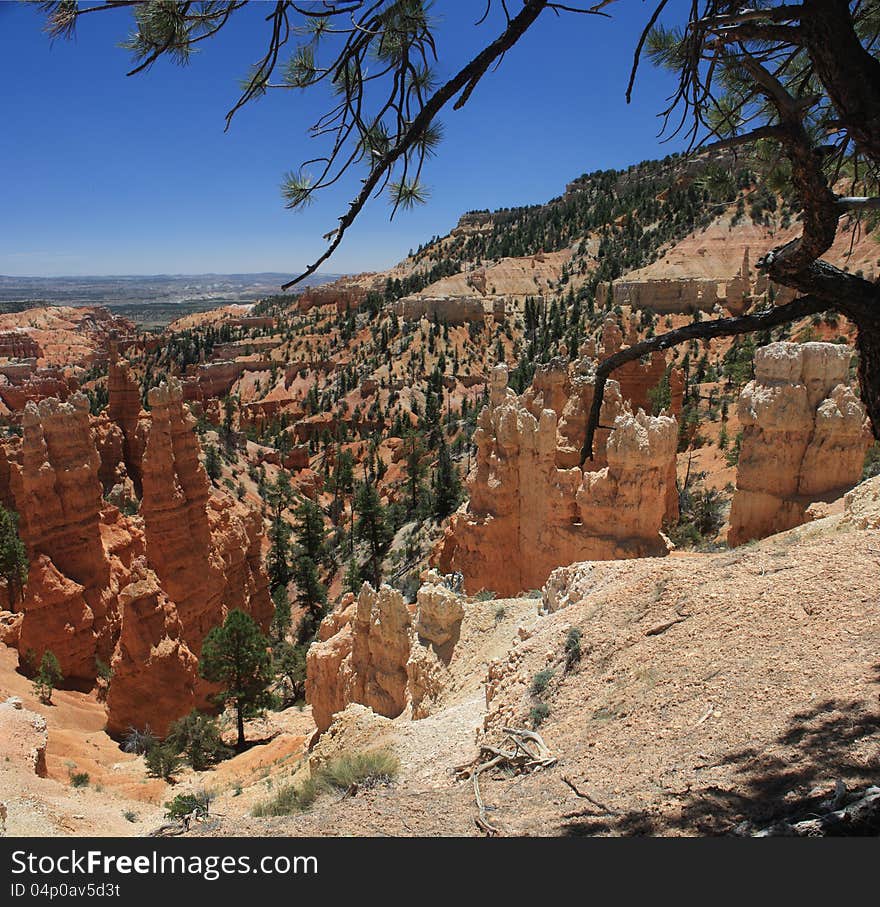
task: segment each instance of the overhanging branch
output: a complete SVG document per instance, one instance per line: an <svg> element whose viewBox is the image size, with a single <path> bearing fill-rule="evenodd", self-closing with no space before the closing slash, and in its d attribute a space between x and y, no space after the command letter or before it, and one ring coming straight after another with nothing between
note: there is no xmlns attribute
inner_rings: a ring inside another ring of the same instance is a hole
<svg viewBox="0 0 880 907"><path fill-rule="evenodd" d="M582 468L587 459L593 460L593 445L608 377L619 367L654 351L662 351L685 342L694 340L737 335L763 330L791 322L800 318L825 311L834 306L826 300L807 295L784 305L772 308L766 312L752 313L740 316L696 322L637 343L621 350L600 362L596 369L595 388L580 460Z"/></svg>

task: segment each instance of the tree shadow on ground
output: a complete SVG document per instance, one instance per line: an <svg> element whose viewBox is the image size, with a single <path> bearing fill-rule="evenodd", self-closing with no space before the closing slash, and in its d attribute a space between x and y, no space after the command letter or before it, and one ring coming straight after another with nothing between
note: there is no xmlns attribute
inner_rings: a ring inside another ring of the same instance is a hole
<svg viewBox="0 0 880 907"><path fill-rule="evenodd" d="M742 822L761 829L783 819L808 815L824 800L838 779L851 789L877 782L880 777L880 715L870 701L828 699L808 710L791 715L785 730L768 746L744 748L694 771L695 781L679 798L681 809L673 815L649 810L599 816L594 808L566 815L561 834L573 836L612 835L628 836L677 834L706 835L730 834ZM734 770L727 786L699 783L700 770L731 766ZM874 667L874 683L880 683L880 663Z"/></svg>

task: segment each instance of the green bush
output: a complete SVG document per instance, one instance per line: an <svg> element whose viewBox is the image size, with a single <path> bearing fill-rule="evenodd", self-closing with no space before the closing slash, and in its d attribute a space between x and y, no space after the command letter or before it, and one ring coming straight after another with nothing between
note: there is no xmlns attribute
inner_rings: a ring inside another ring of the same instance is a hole
<svg viewBox="0 0 880 907"><path fill-rule="evenodd" d="M321 770L320 774L327 784L338 789L347 790L354 784L363 785L388 782L396 776L399 769L399 762L396 756L388 750L375 750L350 754L344 754L329 761Z"/></svg>
<svg viewBox="0 0 880 907"><path fill-rule="evenodd" d="M550 714L550 707L545 703L539 703L530 710L529 718L534 728L538 728L541 724Z"/></svg>
<svg viewBox="0 0 880 907"><path fill-rule="evenodd" d="M151 777L157 777L169 782L173 781L174 775L182 766L183 760L179 753L175 752L174 748L165 744L156 744L145 753L145 761L147 772Z"/></svg>
<svg viewBox="0 0 880 907"><path fill-rule="evenodd" d="M45 650L41 660L39 670L33 681L34 692L42 703L50 705L53 691L63 681L63 677L58 660L51 650Z"/></svg>
<svg viewBox="0 0 880 907"><path fill-rule="evenodd" d="M198 791L191 793L178 795L170 801L165 803L165 817L171 819L181 819L194 813L204 816L208 814L212 796L204 791Z"/></svg>
<svg viewBox="0 0 880 907"><path fill-rule="evenodd" d="M395 777L399 769L399 762L393 754L385 749L341 755L329 761L298 786L288 783L280 786L272 797L256 805L251 814L256 817L282 816L305 811L310 808L320 793L330 790L348 790L352 785L367 786L389 782Z"/></svg>
<svg viewBox="0 0 880 907"><path fill-rule="evenodd" d="M75 772L71 771L69 774L70 782L73 787L77 788L88 787L90 780L90 775L86 772Z"/></svg>
<svg viewBox="0 0 880 907"><path fill-rule="evenodd" d="M579 628L571 628L567 635L565 645L565 660L566 670L570 670L573 666L579 662L582 656L581 644L582 634Z"/></svg>
<svg viewBox="0 0 880 907"><path fill-rule="evenodd" d="M554 673L552 669L547 668L540 671L533 676L531 687L531 692L536 695L543 693L547 688Z"/></svg>
<svg viewBox="0 0 880 907"><path fill-rule="evenodd" d="M216 719L193 710L190 714L172 723L164 743L175 752L183 756L194 770L203 771L220 761L231 756L233 751L223 743Z"/></svg>

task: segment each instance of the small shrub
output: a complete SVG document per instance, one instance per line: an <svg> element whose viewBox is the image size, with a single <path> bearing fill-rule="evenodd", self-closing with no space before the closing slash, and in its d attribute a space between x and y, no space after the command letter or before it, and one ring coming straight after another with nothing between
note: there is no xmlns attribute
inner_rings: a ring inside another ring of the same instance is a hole
<svg viewBox="0 0 880 907"><path fill-rule="evenodd" d="M579 628L571 628L568 633L565 644L565 662L566 670L570 670L576 664L580 661L582 654L581 644L582 634Z"/></svg>
<svg viewBox="0 0 880 907"><path fill-rule="evenodd" d="M251 814L256 817L283 816L308 810L321 793L328 790L347 790L355 784L368 787L376 784L387 783L397 775L399 764L397 758L386 749L348 754L344 754L329 761L298 786L288 783L280 786L271 798L256 805Z"/></svg>
<svg viewBox="0 0 880 907"><path fill-rule="evenodd" d="M504 606L499 605L495 610L494 614L496 623L500 623L504 619L506 615L506 610Z"/></svg>
<svg viewBox="0 0 880 907"><path fill-rule="evenodd" d="M176 721L171 726L165 744L184 757L195 771L204 771L219 761L231 756L233 751L223 743L216 719L193 710L190 714Z"/></svg>
<svg viewBox="0 0 880 907"><path fill-rule="evenodd" d="M303 811L307 808L300 799L299 790L292 784L288 783L280 787L270 799L256 804L252 811L252 815L256 817L284 816Z"/></svg>
<svg viewBox="0 0 880 907"><path fill-rule="evenodd" d="M486 590L481 590L473 596L474 601L481 602L491 601L495 599L496 593L492 591Z"/></svg>
<svg viewBox="0 0 880 907"><path fill-rule="evenodd" d="M90 776L87 772L70 772L69 775L71 785L76 788L81 788L89 786Z"/></svg>
<svg viewBox="0 0 880 907"><path fill-rule="evenodd" d="M123 816L128 822L133 823L137 822L138 818L138 814L132 810L128 810L123 812Z"/></svg>
<svg viewBox="0 0 880 907"><path fill-rule="evenodd" d="M538 695L544 692L547 688L554 673L552 669L547 668L540 671L534 675L530 689L533 694Z"/></svg>
<svg viewBox="0 0 880 907"><path fill-rule="evenodd" d="M532 599L541 599L543 596L542 590L538 589L533 589L528 592L525 596L525 598Z"/></svg>
<svg viewBox="0 0 880 907"><path fill-rule="evenodd" d="M207 816L212 796L204 791L197 791L192 793L178 795L171 801L164 804L166 809L165 816L170 819L181 819L194 813L203 816Z"/></svg>
<svg viewBox="0 0 880 907"><path fill-rule="evenodd" d="M148 774L152 777L160 778L168 782L173 782L175 774L183 764L183 760L179 753L175 752L173 747L165 744L156 744L145 753L145 761Z"/></svg>
<svg viewBox="0 0 880 907"><path fill-rule="evenodd" d="M375 750L350 754L345 754L329 761L321 770L322 778L331 786L345 791L355 784L364 785L379 783L386 783L395 777L399 769L399 762L396 756L388 750Z"/></svg>
<svg viewBox="0 0 880 907"><path fill-rule="evenodd" d="M534 728L538 728L541 724L550 714L550 707L545 703L539 703L530 710L529 718Z"/></svg>

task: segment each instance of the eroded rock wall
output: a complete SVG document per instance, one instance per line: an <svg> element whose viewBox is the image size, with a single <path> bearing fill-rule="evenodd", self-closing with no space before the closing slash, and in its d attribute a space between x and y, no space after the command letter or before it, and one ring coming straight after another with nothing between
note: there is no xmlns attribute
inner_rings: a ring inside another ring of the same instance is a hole
<svg viewBox="0 0 880 907"><path fill-rule="evenodd" d="M138 410L136 432L149 428L143 459L143 498L139 515L128 517L102 499L102 477L116 457L124 457L123 428L105 416L91 422L87 398L76 394L67 404L51 399L25 408L21 444L3 446L0 461L4 500L20 514L20 534L29 552L30 569L13 638L23 663L37 663L47 649L55 652L66 680L95 679L99 660L114 667L107 698L109 728L114 732L149 724L157 734L195 705L207 708L212 688L198 677L197 658L205 634L233 608L245 610L266 630L273 610L262 560L263 526L259 512L223 492L212 492L203 467L194 422L182 400L180 385L174 381L150 391L151 413L148 418Z"/></svg>
<svg viewBox="0 0 880 907"><path fill-rule="evenodd" d="M440 571L463 573L465 588L470 594L486 588L505 596L540 587L554 568L574 561L610 559L665 554L668 545L660 530L667 508L667 485L674 474L677 428L674 417L634 414L614 381L608 381L600 422L614 428L597 434L596 458L581 468L579 464L594 381L587 361L579 360L568 370L563 362L553 362L537 373L534 385L519 398L507 386L507 368L497 365L492 374L489 404L481 412L473 439L477 449L476 465L468 481L470 499L465 509L454 515L436 556ZM548 403L562 409L562 420Z"/></svg>
<svg viewBox="0 0 880 907"><path fill-rule="evenodd" d="M335 714L342 711L351 703L359 703L388 718L395 718L409 708L412 718L420 718L429 713L431 701L442 689L445 672L443 660L448 661L456 641L464 612L460 599L447 588L435 572L428 571L418 592L415 609L408 607L398 591L384 584L377 591L365 582L355 603L326 616L319 630L318 641L310 647L307 657L306 697L320 733L329 727Z"/></svg>
<svg viewBox="0 0 880 907"><path fill-rule="evenodd" d="M743 432L735 492L731 508L728 540L731 546L789 529L810 520L809 508L814 502L834 499L859 481L870 436L863 406L849 385L850 348L830 343L795 343L777 342L757 349L755 356L755 379L744 387L737 405Z"/></svg>

